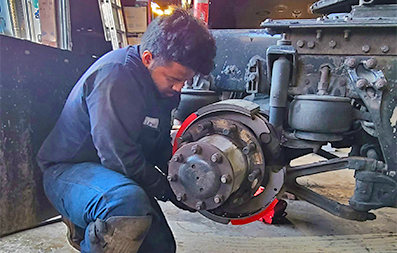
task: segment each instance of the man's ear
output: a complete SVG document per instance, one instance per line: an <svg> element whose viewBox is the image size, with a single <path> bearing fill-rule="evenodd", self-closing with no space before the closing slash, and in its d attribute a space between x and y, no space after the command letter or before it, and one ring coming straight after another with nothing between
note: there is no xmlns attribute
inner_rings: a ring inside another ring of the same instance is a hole
<svg viewBox="0 0 397 253"><path fill-rule="evenodd" d="M142 53L141 57L142 61L144 65L144 66L148 68L151 64L153 60L153 56L151 52L147 50L146 50Z"/></svg>

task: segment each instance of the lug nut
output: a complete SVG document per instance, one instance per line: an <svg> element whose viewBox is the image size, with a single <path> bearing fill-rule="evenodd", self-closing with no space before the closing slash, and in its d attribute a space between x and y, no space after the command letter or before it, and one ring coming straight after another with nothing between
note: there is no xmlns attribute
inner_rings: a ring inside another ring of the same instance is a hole
<svg viewBox="0 0 397 253"><path fill-rule="evenodd" d="M350 68L354 68L356 66L357 62L354 58L350 58L346 60L345 64Z"/></svg>
<svg viewBox="0 0 397 253"><path fill-rule="evenodd" d="M231 180L230 175L226 174L224 175L222 175L221 178L221 183L226 184L230 182L231 182Z"/></svg>
<svg viewBox="0 0 397 253"><path fill-rule="evenodd" d="M199 145L195 144L197 145L193 145L191 149L192 153L195 154L200 154L202 151L202 149Z"/></svg>
<svg viewBox="0 0 397 253"><path fill-rule="evenodd" d="M180 155L174 155L172 159L174 162L183 162L184 159L183 158L182 154L178 154Z"/></svg>
<svg viewBox="0 0 397 253"><path fill-rule="evenodd" d="M236 131L237 129L238 128L234 125L233 125L228 128L224 128L222 131L223 134L225 135L229 135L231 133Z"/></svg>
<svg viewBox="0 0 397 253"><path fill-rule="evenodd" d="M182 202L180 201L185 201L186 199L186 194L178 193L176 197L177 201Z"/></svg>
<svg viewBox="0 0 397 253"><path fill-rule="evenodd" d="M218 196L217 194L214 198L214 202L217 204L221 203L222 201L223 203L223 196L218 194Z"/></svg>
<svg viewBox="0 0 397 253"><path fill-rule="evenodd" d="M214 163L221 163L222 161L222 155L220 153L216 153L211 156L211 161Z"/></svg>
<svg viewBox="0 0 397 253"><path fill-rule="evenodd" d="M167 179L169 182L176 181L177 181L177 175L169 175L168 174Z"/></svg>
<svg viewBox="0 0 397 253"><path fill-rule="evenodd" d="M381 78L377 80L375 84L375 86L378 90L382 89L386 86L387 82L383 79Z"/></svg>
<svg viewBox="0 0 397 253"><path fill-rule="evenodd" d="M366 79L361 79L357 81L356 85L359 89L363 89L367 86L368 82Z"/></svg>
<svg viewBox="0 0 397 253"><path fill-rule="evenodd" d="M205 131L203 130L209 129L213 126L211 121L207 121L209 122L205 122L197 125L197 131L200 132Z"/></svg>
<svg viewBox="0 0 397 253"><path fill-rule="evenodd" d="M252 142L250 143L245 147L242 149L243 154L248 155L248 154L256 149L256 147L255 143Z"/></svg>
<svg viewBox="0 0 397 253"><path fill-rule="evenodd" d="M200 201L196 203L196 209L199 210L204 210L205 208L205 203L201 201Z"/></svg>

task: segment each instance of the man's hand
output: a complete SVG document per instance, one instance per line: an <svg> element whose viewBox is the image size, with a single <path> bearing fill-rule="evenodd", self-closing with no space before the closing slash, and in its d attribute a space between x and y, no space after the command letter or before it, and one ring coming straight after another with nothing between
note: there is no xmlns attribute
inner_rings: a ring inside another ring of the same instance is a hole
<svg viewBox="0 0 397 253"><path fill-rule="evenodd" d="M163 201L165 202L169 200L170 201L176 206L181 209L186 210L191 212L195 212L196 210L189 207L182 203L182 202L178 201L174 193L171 188L170 184L166 178L165 174L161 173L158 182L157 181L151 189L145 189L149 196L154 197L158 200Z"/></svg>
<svg viewBox="0 0 397 253"><path fill-rule="evenodd" d="M186 205L182 202L177 200L177 199L168 182L168 187L167 194L168 200L170 200L174 205L183 210L186 210L190 212L195 212L198 211Z"/></svg>

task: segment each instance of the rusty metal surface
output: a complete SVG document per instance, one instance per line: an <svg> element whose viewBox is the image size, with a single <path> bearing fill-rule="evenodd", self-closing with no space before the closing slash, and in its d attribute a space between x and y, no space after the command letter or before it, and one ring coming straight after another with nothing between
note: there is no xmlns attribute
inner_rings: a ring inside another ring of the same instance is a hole
<svg viewBox="0 0 397 253"><path fill-rule="evenodd" d="M242 91L246 91L246 85L245 74L247 65L252 57L256 55L259 57L266 58L266 50L269 46L274 45L281 36L272 36L266 33L265 30L211 30L216 40L217 48L217 54L215 58L215 68L212 73L214 77L214 84L217 89L221 90Z"/></svg>
<svg viewBox="0 0 397 253"><path fill-rule="evenodd" d="M322 55L326 54L333 55L375 55L384 56L397 55L397 45L395 44L396 32L396 27L392 28L376 28L377 30L376 34L372 36L368 36L373 28L358 28L354 29L342 28L320 28L316 30L300 29L293 32L289 37L299 54L313 54Z"/></svg>
<svg viewBox="0 0 397 253"><path fill-rule="evenodd" d="M397 19L395 14L397 10L397 5L392 4L388 5L381 5L369 7L361 6L353 6L352 12L347 14L345 13L334 14L311 20L266 20L260 25L264 28L271 34L278 33L287 33L287 37L297 49L299 54L356 55L397 55L397 47L395 42L397 29Z"/></svg>
<svg viewBox="0 0 397 253"><path fill-rule="evenodd" d="M42 142L49 133L56 121L66 98L71 88L83 72L94 61L90 56L76 55L70 52L52 48L25 41L4 36L0 36L0 138L0 236L19 230L31 227L48 218L52 217L57 214L45 197L42 186L41 172L36 163L35 156Z"/></svg>

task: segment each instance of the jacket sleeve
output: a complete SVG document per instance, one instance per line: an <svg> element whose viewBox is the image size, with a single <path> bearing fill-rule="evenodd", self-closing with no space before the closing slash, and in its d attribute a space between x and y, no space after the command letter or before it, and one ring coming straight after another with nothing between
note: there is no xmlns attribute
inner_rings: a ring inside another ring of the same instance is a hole
<svg viewBox="0 0 397 253"><path fill-rule="evenodd" d="M164 198L168 183L163 175L157 171L153 165L148 163L142 152L141 147L137 141L142 127L142 123L145 116L145 99L142 94L142 90L134 77L128 68L121 64L109 64L101 68L91 77L85 82L85 98L90 119L92 139L97 152L103 166L121 173L132 179L143 187L149 195L154 196L160 199ZM90 83L89 79L94 80Z"/></svg>

